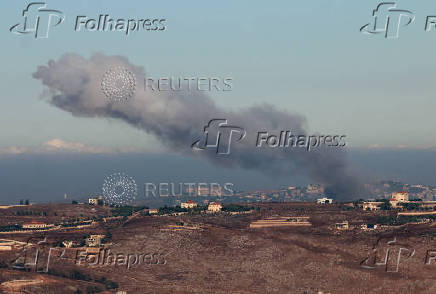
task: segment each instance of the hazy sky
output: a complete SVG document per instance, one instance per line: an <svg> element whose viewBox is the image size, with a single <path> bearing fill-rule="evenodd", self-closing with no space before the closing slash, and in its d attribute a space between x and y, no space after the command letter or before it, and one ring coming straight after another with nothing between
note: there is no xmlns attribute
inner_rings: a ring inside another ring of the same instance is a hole
<svg viewBox="0 0 436 294"><path fill-rule="evenodd" d="M65 14L65 21L50 31L49 39L36 39L29 35L19 35L8 32L11 26L22 21L21 12L29 2L15 1L4 1L0 19L2 46L0 80L2 91L0 102L0 147L38 147L51 140L56 139L98 147L134 147L141 150L158 150L162 148L154 138L119 122L100 119L76 118L49 105L39 98L44 89L40 82L31 77L37 67L70 51L87 57L96 52L126 56L133 64L144 67L151 76L192 76L233 77L233 90L228 92L211 92L210 96L218 105L234 109L266 101L286 110L306 115L311 131L347 135L349 146L364 147L374 146L391 147L404 145L411 148L436 146L436 138L433 131L436 124L434 82L436 63L433 47L436 40L436 31L428 32L424 30L426 15L436 15L436 3L432 1L397 1L398 8L414 11L416 18L414 23L401 29L399 39L389 40L380 35L373 36L361 34L358 29L371 21L372 10L376 8L378 1L335 1L315 0L310 1L222 1L215 3L204 1L161 2L157 1L47 1L48 8L60 10ZM114 18L165 18L167 30L157 32L134 32L128 36L120 32L73 32L75 17L80 14L97 19L99 14L108 14Z"/></svg>
<svg viewBox="0 0 436 294"><path fill-rule="evenodd" d="M116 119L73 117L71 113L50 105L42 95L47 90L40 81L32 77L37 68L68 53L75 53L87 59L99 52L109 55L120 55L128 59L130 63L144 68L150 77L205 77L232 78L232 91L206 93L219 108L230 112L267 102L282 110L302 115L306 118L310 133L346 135L352 164L358 172L373 179L399 179L412 182L433 184L436 116L435 82L436 64L434 45L436 41L436 29L425 32L426 16L436 15L436 2L429 0L396 0L397 8L414 12L415 22L401 28L399 39L387 39L382 35L361 34L359 29L373 20L372 13L380 1L369 0L255 1L111 1L46 1L47 8L62 11L65 16L64 22L50 30L48 39L36 39L31 35L19 35L8 31L12 26L23 21L22 12L31 1L2 1L0 24L1 30L0 81L2 92L0 103L0 171L2 188L0 201L14 201L20 197L46 199L60 199L65 192L78 197L100 191L103 178L113 172L123 171L133 176L140 185L149 178L155 181L189 181L230 180L243 189L273 188L283 185L305 183L301 173L264 176L258 171L222 168L171 152L153 136ZM73 31L77 15L97 19L101 13L116 19L165 18L165 31L136 31L127 36L122 32ZM118 157L106 154L108 150L121 150L124 154ZM144 91L140 80L136 91Z"/></svg>

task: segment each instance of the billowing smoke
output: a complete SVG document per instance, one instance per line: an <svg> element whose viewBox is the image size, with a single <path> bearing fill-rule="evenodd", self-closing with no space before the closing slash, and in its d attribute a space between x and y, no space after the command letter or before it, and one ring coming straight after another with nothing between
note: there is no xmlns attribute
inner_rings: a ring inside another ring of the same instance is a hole
<svg viewBox="0 0 436 294"><path fill-rule="evenodd" d="M261 171L273 177L283 177L290 178L294 174L302 174L310 177L316 182L327 185L329 194L339 200L343 200L358 197L361 186L358 180L350 172L343 147L314 147L309 151L300 147L256 147L257 133L263 131L277 135L282 131L290 130L294 135L308 135L305 117L279 110L268 104L259 105L236 111L227 110L219 107L203 92L195 89L176 91L154 91L144 88L144 81L147 76L145 70L132 64L125 57L96 54L87 59L75 54L65 54L56 61L50 60L47 65L39 66L33 76L49 88L47 98L49 103L78 117L104 117L118 119L157 137L163 145L175 152L201 157L220 165ZM227 119L229 125L237 126L245 129L247 137L237 142L232 142L230 154L217 154L216 149L194 150L190 147L195 141L203 137L204 128L211 119ZM136 92L132 98L125 102L110 101L101 90L101 80L107 70L115 67L122 67L135 74L137 82Z"/></svg>

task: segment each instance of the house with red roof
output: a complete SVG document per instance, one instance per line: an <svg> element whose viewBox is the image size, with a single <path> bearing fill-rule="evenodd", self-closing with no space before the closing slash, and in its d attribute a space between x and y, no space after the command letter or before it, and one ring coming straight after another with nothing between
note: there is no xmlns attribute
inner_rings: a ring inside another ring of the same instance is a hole
<svg viewBox="0 0 436 294"><path fill-rule="evenodd" d="M181 204L181 208L184 208L191 209L195 207L197 207L197 203L192 200L190 200L186 202L182 202Z"/></svg>

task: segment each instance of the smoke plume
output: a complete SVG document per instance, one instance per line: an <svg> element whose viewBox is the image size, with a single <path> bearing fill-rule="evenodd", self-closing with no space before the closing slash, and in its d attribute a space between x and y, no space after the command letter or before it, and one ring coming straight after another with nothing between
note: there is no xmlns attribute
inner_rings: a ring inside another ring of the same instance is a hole
<svg viewBox="0 0 436 294"><path fill-rule="evenodd" d="M248 169L261 171L273 177L289 177L297 173L309 176L313 180L327 186L330 196L342 200L358 197L361 186L356 177L351 174L343 147L316 147L308 151L304 148L295 147L281 148L256 147L257 132L266 131L271 134L277 134L281 131L289 130L298 135L308 135L306 121L303 116L282 111L269 104L264 104L237 110L227 110L217 106L203 91L192 90L174 91L160 91L144 90L144 80L147 76L144 69L130 63L126 58L119 56L107 56L103 54L95 54L88 60L76 54L65 54L56 61L50 60L47 65L39 66L33 76L48 87L47 98L50 104L79 117L102 117L118 119L157 137L162 144L174 152L202 157L218 165ZM244 140L232 143L230 155L217 154L215 149L195 151L190 147L194 141L202 137L204 128L211 119L227 119L229 124L246 129L246 136ZM107 70L115 67L123 67L135 74L137 82L136 92L132 98L126 102L115 102L108 99L101 90L101 78Z"/></svg>

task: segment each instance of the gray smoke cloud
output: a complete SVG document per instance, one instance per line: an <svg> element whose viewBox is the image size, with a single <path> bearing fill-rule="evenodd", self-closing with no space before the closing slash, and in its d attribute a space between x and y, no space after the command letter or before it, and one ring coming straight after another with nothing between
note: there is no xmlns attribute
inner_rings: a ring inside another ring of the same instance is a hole
<svg viewBox="0 0 436 294"><path fill-rule="evenodd" d="M227 110L217 106L203 91L192 90L158 92L144 89L143 81L147 76L144 68L133 65L123 56L107 56L103 54L96 54L87 59L76 54L65 54L56 61L50 60L47 65L39 66L33 76L47 86L46 98L50 104L79 117L102 117L118 119L157 137L163 145L178 153L201 157L221 166L236 167L260 171L273 177L289 177L296 173L307 175L316 182L326 185L330 195L338 200L345 200L360 196L362 186L356 177L352 174L348 165L345 150L337 147L317 147L308 152L305 148L294 147L282 148L256 148L257 131L266 131L272 134L277 134L281 131L289 130L298 135L308 135L307 124L303 116L282 111L269 104L264 104L238 110ZM226 155L218 154L213 150L194 151L191 146L194 141L202 137L204 128L211 119L227 119L229 124L245 128L247 134L244 140L232 143L231 153ZM101 89L102 76L110 67L123 67L136 74L137 88L134 96L126 102L115 102L106 98Z"/></svg>

